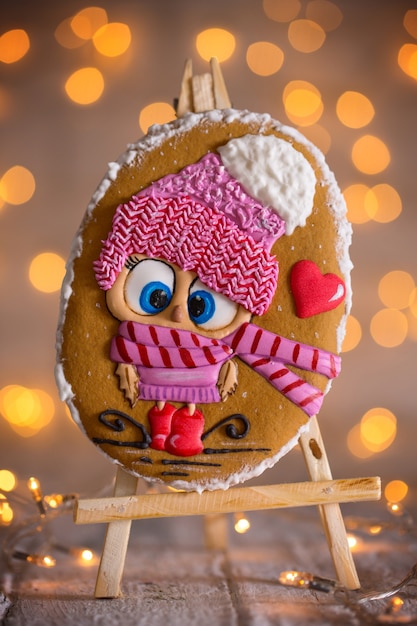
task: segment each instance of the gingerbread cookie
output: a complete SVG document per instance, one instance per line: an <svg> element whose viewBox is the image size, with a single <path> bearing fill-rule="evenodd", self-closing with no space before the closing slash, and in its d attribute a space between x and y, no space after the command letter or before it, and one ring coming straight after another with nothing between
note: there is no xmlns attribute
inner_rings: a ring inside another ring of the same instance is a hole
<svg viewBox="0 0 417 626"><path fill-rule="evenodd" d="M135 475L188 490L223 489L257 475L273 465L294 446L312 416L319 412L324 396L340 369L340 350L351 301L349 248L351 233L342 196L320 152L295 130L283 126L266 115L230 109L188 114L171 124L154 127L114 163L93 197L74 243L63 288L58 337L57 380L61 395L85 433L106 455Z"/></svg>

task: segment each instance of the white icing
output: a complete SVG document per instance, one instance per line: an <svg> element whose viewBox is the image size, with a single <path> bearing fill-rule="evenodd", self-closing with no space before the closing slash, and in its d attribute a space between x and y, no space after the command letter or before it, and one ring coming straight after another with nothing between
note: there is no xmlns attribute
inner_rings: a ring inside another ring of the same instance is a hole
<svg viewBox="0 0 417 626"><path fill-rule="evenodd" d="M297 226L304 226L313 209L313 202L315 193L316 177L312 167L305 157L288 142L273 135L247 135L234 139L218 149L224 164L229 173L240 182L247 192L265 205L273 209L286 223L286 234L291 235Z"/></svg>

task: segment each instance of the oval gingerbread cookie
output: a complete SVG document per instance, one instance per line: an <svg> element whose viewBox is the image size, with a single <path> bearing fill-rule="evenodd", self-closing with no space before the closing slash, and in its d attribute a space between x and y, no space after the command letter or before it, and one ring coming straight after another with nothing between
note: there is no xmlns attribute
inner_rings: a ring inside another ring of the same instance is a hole
<svg viewBox="0 0 417 626"><path fill-rule="evenodd" d="M349 247L352 234L341 193L320 151L296 131L264 115L229 109L189 114L169 124L154 127L114 163L94 195L76 237L64 282L58 336L57 379L60 393L87 436L111 459L133 474L188 490L223 489L264 472L289 451L320 409L331 382L340 373L340 350L351 301Z"/></svg>

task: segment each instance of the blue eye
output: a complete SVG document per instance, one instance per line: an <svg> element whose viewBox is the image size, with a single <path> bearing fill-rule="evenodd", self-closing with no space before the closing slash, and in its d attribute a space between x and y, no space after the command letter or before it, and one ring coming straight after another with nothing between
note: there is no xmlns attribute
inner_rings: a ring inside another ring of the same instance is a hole
<svg viewBox="0 0 417 626"><path fill-rule="evenodd" d="M236 315L238 310L238 305L225 296L214 291L207 287L197 278L191 286L188 299L188 311L190 319L198 326L206 330L217 330L226 327L232 322Z"/></svg>
<svg viewBox="0 0 417 626"><path fill-rule="evenodd" d="M191 320L196 324L201 325L209 321L214 315L216 308L214 298L208 291L202 290L198 290L190 294L188 301L188 309Z"/></svg>
<svg viewBox="0 0 417 626"><path fill-rule="evenodd" d="M172 294L168 286L159 281L152 281L144 286L139 296L139 304L144 313L153 314L163 311L169 304L172 298Z"/></svg>
<svg viewBox="0 0 417 626"><path fill-rule="evenodd" d="M125 300L130 309L137 314L146 315L155 315L163 311L167 308L171 301L175 286L175 276L173 270L169 265L162 261L154 259L143 259L136 264L129 272L125 285L124 294Z"/></svg>

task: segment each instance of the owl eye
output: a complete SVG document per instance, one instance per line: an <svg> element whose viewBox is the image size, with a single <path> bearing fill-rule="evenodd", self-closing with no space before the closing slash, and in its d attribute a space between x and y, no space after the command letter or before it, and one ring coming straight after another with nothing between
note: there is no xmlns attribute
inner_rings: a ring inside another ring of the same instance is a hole
<svg viewBox="0 0 417 626"><path fill-rule="evenodd" d="M196 280L191 286L188 299L188 312L191 320L197 325L207 330L217 330L229 325L233 320L236 315L238 309L238 305L226 297L213 291L204 285L200 280Z"/></svg>
<svg viewBox="0 0 417 626"><path fill-rule="evenodd" d="M164 310L170 303L174 289L175 283L175 275L171 267L162 261L150 259L145 259L140 261L131 269L126 280L125 287L125 299L130 309L136 313L147 315L154 315Z"/></svg>

